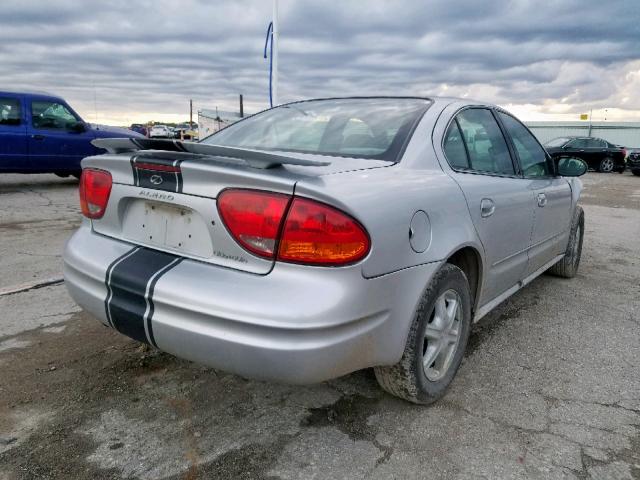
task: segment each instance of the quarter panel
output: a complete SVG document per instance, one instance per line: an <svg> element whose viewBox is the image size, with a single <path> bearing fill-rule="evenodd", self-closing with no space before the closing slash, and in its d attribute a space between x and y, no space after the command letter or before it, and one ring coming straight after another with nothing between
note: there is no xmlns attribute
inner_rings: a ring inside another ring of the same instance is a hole
<svg viewBox="0 0 640 480"><path fill-rule="evenodd" d="M355 217L366 227L371 239L371 251L362 264L362 272L365 277L374 277L417 265L446 259L461 246L472 245L481 252L481 248L471 221L464 197L453 180L439 169L426 169L404 168L401 163L392 167L367 171L323 177L299 182L296 187L296 194L332 204ZM419 209L427 213L430 222L432 240L428 248L421 252L416 252L411 248L409 232L412 218Z"/></svg>

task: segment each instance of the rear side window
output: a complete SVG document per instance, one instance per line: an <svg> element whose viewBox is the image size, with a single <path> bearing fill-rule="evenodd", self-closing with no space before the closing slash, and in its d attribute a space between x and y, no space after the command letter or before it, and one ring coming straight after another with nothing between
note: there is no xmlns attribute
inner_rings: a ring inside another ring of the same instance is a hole
<svg viewBox="0 0 640 480"><path fill-rule="evenodd" d="M535 138L521 123L511 116L501 112L498 112L499 117L512 140L524 175L530 177L548 176L552 174L545 150L539 144Z"/></svg>
<svg viewBox="0 0 640 480"><path fill-rule="evenodd" d="M514 175L515 171L505 139L493 115L489 110L480 108L472 108L463 111L456 116L456 122L466 150L469 168L480 173L486 173L502 175ZM451 165L455 168L450 158Z"/></svg>
<svg viewBox="0 0 640 480"><path fill-rule="evenodd" d="M606 142L600 139L593 138L587 140L587 146L590 148L606 148Z"/></svg>
<svg viewBox="0 0 640 480"><path fill-rule="evenodd" d="M15 98L0 97L0 125L6 125L13 126L20 125L21 121L21 115L20 100Z"/></svg>
<svg viewBox="0 0 640 480"><path fill-rule="evenodd" d="M453 168L468 169L469 165L467 154L465 148L460 130L457 122L455 119L450 125L445 137L444 148L445 154L449 163Z"/></svg>
<svg viewBox="0 0 640 480"><path fill-rule="evenodd" d="M586 139L575 139L570 142L567 146L571 148L585 148L587 147L587 143Z"/></svg>

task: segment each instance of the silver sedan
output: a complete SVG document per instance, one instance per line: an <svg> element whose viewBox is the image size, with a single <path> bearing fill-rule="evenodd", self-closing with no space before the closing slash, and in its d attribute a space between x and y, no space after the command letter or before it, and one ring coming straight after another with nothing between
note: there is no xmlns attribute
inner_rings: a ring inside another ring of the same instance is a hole
<svg viewBox="0 0 640 480"><path fill-rule="evenodd" d="M415 403L430 403L442 396L461 365L472 323L545 271L568 278L574 276L579 265L585 219L578 203L585 164L574 158L552 160L530 131L511 114L493 105L452 98L375 97L311 100L278 106L242 120L197 143L147 139L107 139L94 141L110 153L84 159L80 193L84 222L65 247L65 281L74 300L103 323L132 338L184 358L249 377L293 383L314 383L372 366L383 389Z"/></svg>

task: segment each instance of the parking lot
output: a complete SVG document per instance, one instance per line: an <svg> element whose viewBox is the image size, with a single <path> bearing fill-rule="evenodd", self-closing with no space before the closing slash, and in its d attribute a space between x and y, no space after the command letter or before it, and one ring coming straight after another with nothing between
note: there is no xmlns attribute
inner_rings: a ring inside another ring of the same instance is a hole
<svg viewBox="0 0 640 480"><path fill-rule="evenodd" d="M464 363L447 396L431 407L415 406L386 395L378 387L371 371L361 371L321 385L297 387L252 381L175 358L147 348L104 327L76 307L61 282L61 250L80 220L75 180L46 175L5 175L0 178L0 457L0 479L66 478L87 479L110 478L170 479L234 478L278 478L321 479L370 478L491 479L495 478L640 479L640 178L630 175L588 173L582 202L587 219L582 262L578 276L572 281L544 275L489 314L474 329Z"/></svg>

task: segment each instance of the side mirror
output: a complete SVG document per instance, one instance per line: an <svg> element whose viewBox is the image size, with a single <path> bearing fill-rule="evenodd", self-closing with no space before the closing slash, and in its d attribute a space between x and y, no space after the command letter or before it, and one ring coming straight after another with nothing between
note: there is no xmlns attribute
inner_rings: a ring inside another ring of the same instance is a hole
<svg viewBox="0 0 640 480"><path fill-rule="evenodd" d="M86 132L87 128L84 122L78 122L71 124L69 127L69 131L70 131L74 133L81 133Z"/></svg>
<svg viewBox="0 0 640 480"><path fill-rule="evenodd" d="M558 160L557 167L557 171L560 176L571 177L577 177L583 175L587 172L588 168L587 164L582 160L578 158L570 157L563 157Z"/></svg>

